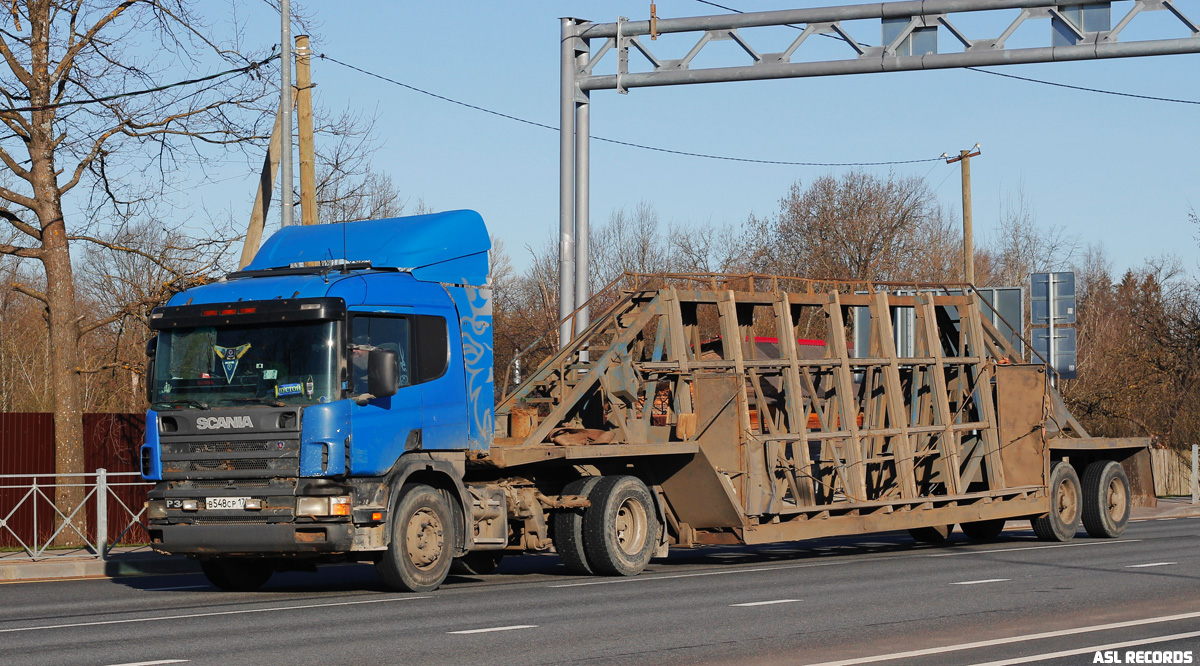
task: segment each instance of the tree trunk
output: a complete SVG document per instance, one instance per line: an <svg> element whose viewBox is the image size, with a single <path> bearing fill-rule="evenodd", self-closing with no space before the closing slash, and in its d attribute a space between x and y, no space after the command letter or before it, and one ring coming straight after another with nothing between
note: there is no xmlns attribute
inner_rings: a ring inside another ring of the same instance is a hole
<svg viewBox="0 0 1200 666"><path fill-rule="evenodd" d="M54 396L55 467L57 475L86 473L82 422L83 404L77 367L78 320L76 316L74 279L68 244L63 234L61 213L57 221L45 227L48 231L42 260L46 277L46 295L50 304L49 316L50 373ZM56 481L59 485L55 493L55 503L62 515L69 516L84 502L85 488L71 486L83 482L84 478L59 476ZM64 527L54 545L81 545L80 536L70 527ZM81 534L86 534L86 509L79 509L70 522ZM59 518L56 525L56 530L63 519ZM56 199L54 208L61 208Z"/></svg>
<svg viewBox="0 0 1200 666"><path fill-rule="evenodd" d="M52 95L49 55L50 2L29 2L31 67L28 85L31 104L42 108L32 111L28 147L30 158L30 178L41 235L41 259L46 277L45 299L48 313L49 371L54 395L55 469L59 486L55 493L55 504L62 516L56 516L56 529L60 529L55 545L79 545L86 534L86 509L80 507L86 494L82 477L65 477L60 475L85 473L82 418L83 405L77 353L79 325L73 271L64 220L55 159L55 109L49 107ZM62 522L73 513L70 527L62 527Z"/></svg>

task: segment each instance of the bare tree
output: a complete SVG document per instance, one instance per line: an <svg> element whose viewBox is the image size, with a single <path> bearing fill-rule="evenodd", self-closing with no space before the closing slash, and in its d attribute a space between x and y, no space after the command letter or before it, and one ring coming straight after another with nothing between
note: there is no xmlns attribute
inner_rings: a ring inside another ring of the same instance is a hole
<svg viewBox="0 0 1200 666"><path fill-rule="evenodd" d="M623 208L612 211L607 222L596 229L589 237L592 290L600 289L625 272L646 273L662 272L670 267L670 248L660 229L659 214L651 202L641 201L630 212Z"/></svg>
<svg viewBox="0 0 1200 666"><path fill-rule="evenodd" d="M781 201L778 216L767 218L751 217L747 225L748 247L755 248L750 261L759 272L839 279L890 280L936 279L940 276L926 274L947 265L947 261L925 262L931 241L938 245L935 250L943 254L954 235L923 178L890 176L886 180L861 171L850 171L839 177L830 175L819 178L805 189L797 182Z"/></svg>
<svg viewBox="0 0 1200 666"><path fill-rule="evenodd" d="M0 93L8 109L0 113L9 135L0 139L0 159L11 174L11 186L0 187L0 217L21 234L20 239L0 245L0 253L39 261L45 280L41 288L19 283L13 288L46 306L50 355L49 373L54 395L57 472L84 472L82 417L84 405L78 348L81 337L97 328L79 308L71 251L73 243L102 241L96 221L107 219L106 212L127 213L152 206L181 162L202 155L207 146L221 146L261 137L262 114L252 113L269 88L265 80L238 74L138 95L136 91L157 88L171 79L233 66L252 73L260 57L242 53L241 46L218 35L241 35L208 24L188 0L13 0L0 15L0 52L7 70L0 72ZM71 488L57 495L60 505L72 507L82 499L81 489ZM68 224L67 211L81 211L77 221Z"/></svg>
<svg viewBox="0 0 1200 666"><path fill-rule="evenodd" d="M1079 247L1079 236L1069 234L1062 225L1040 225L1031 204L1027 199L1021 186L1003 200L1000 210L1000 229L990 248L992 258L991 283L999 285L1025 284L1031 272L1061 270L1070 264Z"/></svg>
<svg viewBox="0 0 1200 666"><path fill-rule="evenodd" d="M734 226L706 224L697 226L672 225L669 236L672 261L671 270L675 272L696 273L723 273L747 271L745 239Z"/></svg>

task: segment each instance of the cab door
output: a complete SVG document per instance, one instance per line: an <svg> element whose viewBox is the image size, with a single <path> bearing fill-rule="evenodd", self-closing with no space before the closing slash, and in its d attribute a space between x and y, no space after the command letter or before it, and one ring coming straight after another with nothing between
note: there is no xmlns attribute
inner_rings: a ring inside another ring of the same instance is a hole
<svg viewBox="0 0 1200 666"><path fill-rule="evenodd" d="M350 320L350 388L353 395L366 393L368 351L372 346L396 351L399 367L397 392L393 396L372 399L365 405L351 404L352 435L349 473L357 475L380 475L386 473L408 446L412 447L420 440L423 422L421 387L414 384L412 344L413 318L405 315L370 313L353 313Z"/></svg>

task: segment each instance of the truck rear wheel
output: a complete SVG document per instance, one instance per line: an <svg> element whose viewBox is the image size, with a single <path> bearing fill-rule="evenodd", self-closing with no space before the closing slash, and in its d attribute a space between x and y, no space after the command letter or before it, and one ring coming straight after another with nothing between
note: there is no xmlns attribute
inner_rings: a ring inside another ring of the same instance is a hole
<svg viewBox="0 0 1200 666"><path fill-rule="evenodd" d="M586 557L583 540L583 530L584 516L589 509L558 510L553 517L553 540L556 551L570 573L578 575L589 575L594 572ZM575 480L565 486L562 495L578 495L589 497L592 490L602 477L594 476Z"/></svg>
<svg viewBox="0 0 1200 666"><path fill-rule="evenodd" d="M633 476L608 476L601 479L588 495L592 505L583 516L583 543L588 562L596 573L608 575L633 576L642 571L653 555L660 529L652 496L644 483Z"/></svg>
<svg viewBox="0 0 1200 666"><path fill-rule="evenodd" d="M241 558L220 558L200 561L201 568L208 581L220 589L230 591L253 591L259 589L270 579L274 572L274 567L271 561Z"/></svg>
<svg viewBox="0 0 1200 666"><path fill-rule="evenodd" d="M1085 468L1082 482L1083 494L1082 522L1088 534L1094 537L1107 538L1115 538L1122 534L1129 519L1131 507L1131 495L1129 481L1121 465L1114 461L1097 461L1090 464Z"/></svg>
<svg viewBox="0 0 1200 666"><path fill-rule="evenodd" d="M428 592L437 589L448 575L452 561L452 549L455 541L453 516L443 494L427 484L405 485L392 513L392 526L391 541L376 565L376 569L385 585L392 590L414 592Z"/></svg>
<svg viewBox="0 0 1200 666"><path fill-rule="evenodd" d="M1031 519L1032 528L1039 540L1065 542L1073 539L1080 526L1082 495L1079 477L1071 465L1062 461L1053 463L1048 490L1051 504L1049 514Z"/></svg>
<svg viewBox="0 0 1200 666"><path fill-rule="evenodd" d="M909 529L908 531L911 537L919 543L930 544L936 544L945 542L953 530L954 525L946 525L944 526L925 527Z"/></svg>
<svg viewBox="0 0 1200 666"><path fill-rule="evenodd" d="M997 539L1002 532L1006 523L1006 519L994 519L960 523L960 529L969 539L977 541L991 541Z"/></svg>

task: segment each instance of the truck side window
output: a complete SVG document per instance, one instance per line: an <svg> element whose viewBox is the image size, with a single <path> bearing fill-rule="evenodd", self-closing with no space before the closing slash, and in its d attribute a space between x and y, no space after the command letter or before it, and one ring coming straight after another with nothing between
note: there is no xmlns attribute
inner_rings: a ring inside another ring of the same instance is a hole
<svg viewBox="0 0 1200 666"><path fill-rule="evenodd" d="M438 316L420 315L415 317L414 349L417 361L417 383L424 383L438 378L445 374L449 359L449 351L446 319Z"/></svg>
<svg viewBox="0 0 1200 666"><path fill-rule="evenodd" d="M353 345L371 346L396 351L399 365L398 386L403 387L410 385L413 379L410 346L410 323L408 317L363 315L356 315L352 318L351 331L351 341ZM357 393L365 389L367 382L367 351L354 348L351 352L351 361L353 385Z"/></svg>

